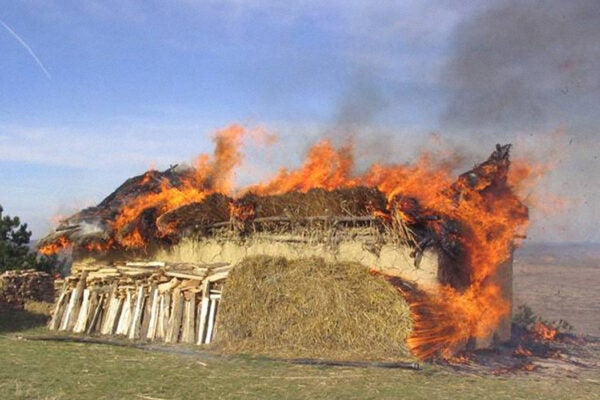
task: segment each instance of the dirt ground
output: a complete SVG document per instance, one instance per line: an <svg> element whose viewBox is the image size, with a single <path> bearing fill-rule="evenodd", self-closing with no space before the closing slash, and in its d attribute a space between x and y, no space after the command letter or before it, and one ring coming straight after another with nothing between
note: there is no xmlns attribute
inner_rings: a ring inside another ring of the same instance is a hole
<svg viewBox="0 0 600 400"><path fill-rule="evenodd" d="M516 251L514 262L514 278L513 282L515 311L520 304L526 304L533 309L536 314L549 321L562 319L574 326L574 333L587 335L600 336L600 244L529 244Z"/></svg>

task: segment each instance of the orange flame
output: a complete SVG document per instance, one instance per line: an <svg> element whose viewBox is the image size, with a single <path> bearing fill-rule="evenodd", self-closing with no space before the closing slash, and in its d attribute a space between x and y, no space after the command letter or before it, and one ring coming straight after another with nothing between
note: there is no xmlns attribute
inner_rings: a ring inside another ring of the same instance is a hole
<svg viewBox="0 0 600 400"><path fill-rule="evenodd" d="M72 246L72 244L69 239L64 236L60 236L57 240L52 243L47 244L39 248L38 251L42 254L48 256L57 253L62 250L66 249Z"/></svg>
<svg viewBox="0 0 600 400"><path fill-rule="evenodd" d="M119 211L113 223L113 229L117 232L123 232L132 223L136 221L145 210L155 209L158 216L169 211L193 202L200 202L209 194L217 192L228 194L232 191L231 178L234 167L240 163L242 157L239 148L244 131L243 126L233 125L216 133L214 140L216 146L215 153L212 159L207 155L201 155L196 159L193 174L183 176L181 185L174 186L167 180L162 181L158 192L153 192L137 197L123 206ZM139 248L147 245L147 240L137 226L131 231L117 236L118 243L125 247ZM147 173L139 185L149 182L150 177Z"/></svg>
<svg viewBox="0 0 600 400"><path fill-rule="evenodd" d="M558 335L558 330L547 325L540 321L537 321L532 328L532 333L537 337L543 340L551 341L556 339L557 333Z"/></svg>

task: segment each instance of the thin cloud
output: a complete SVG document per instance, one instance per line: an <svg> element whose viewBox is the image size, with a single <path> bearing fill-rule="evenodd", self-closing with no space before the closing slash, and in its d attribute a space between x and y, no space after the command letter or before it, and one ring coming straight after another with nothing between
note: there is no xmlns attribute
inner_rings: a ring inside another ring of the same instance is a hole
<svg viewBox="0 0 600 400"><path fill-rule="evenodd" d="M38 65L47 78L51 81L51 76L41 61L34 52L31 48L19 35L4 22L0 19L0 24L22 45Z"/></svg>

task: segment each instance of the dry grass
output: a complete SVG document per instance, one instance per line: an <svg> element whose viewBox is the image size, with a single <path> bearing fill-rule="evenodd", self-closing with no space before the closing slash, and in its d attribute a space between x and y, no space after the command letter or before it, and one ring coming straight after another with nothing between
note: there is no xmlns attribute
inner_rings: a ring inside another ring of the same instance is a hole
<svg viewBox="0 0 600 400"><path fill-rule="evenodd" d="M407 303L390 284L380 277L370 275L366 267L357 263L327 263L320 259L308 259L289 261L283 258L253 257L245 260L231 272L224 290L219 316L216 346L227 351L240 352L255 352L284 357L312 357L337 359L392 360L405 359L410 356L404 343L413 326Z"/></svg>

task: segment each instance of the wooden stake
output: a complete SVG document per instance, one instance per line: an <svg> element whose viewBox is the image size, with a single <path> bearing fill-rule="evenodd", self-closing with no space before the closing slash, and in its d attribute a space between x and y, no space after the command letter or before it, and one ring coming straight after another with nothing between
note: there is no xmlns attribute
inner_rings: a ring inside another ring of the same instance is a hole
<svg viewBox="0 0 600 400"><path fill-rule="evenodd" d="M192 295L190 300L185 302L185 312L183 322L182 342L191 344L195 343L195 313L196 309L195 304L195 297L196 296Z"/></svg>
<svg viewBox="0 0 600 400"><path fill-rule="evenodd" d="M141 322L144 305L146 296L145 297L145 292L143 285L138 288L137 293L135 304L132 315L131 324L129 330L129 339L138 339L140 336Z"/></svg>
<svg viewBox="0 0 600 400"><path fill-rule="evenodd" d="M210 302L210 308L208 320L208 325L206 335L205 344L209 344L212 340L212 336L214 327L214 321L216 313L216 310L217 300L209 300Z"/></svg>
<svg viewBox="0 0 600 400"><path fill-rule="evenodd" d="M96 292L92 293L96 296L96 303L94 308L94 312L88 326L87 333L88 335L94 332L99 331L99 323L101 319L101 316L103 308L103 304L107 294L103 293L97 294Z"/></svg>
<svg viewBox="0 0 600 400"><path fill-rule="evenodd" d="M66 331L68 328L70 318L75 305L76 300L78 296L77 292L79 291L79 287L75 287L71 293L69 300L68 305L63 315L59 329L61 331Z"/></svg>
<svg viewBox="0 0 600 400"><path fill-rule="evenodd" d="M81 305L81 298L83 294L86 283L86 279L89 271L83 271L80 277L75 290L72 297L73 301L72 306L70 310L69 316L65 330L72 331L77 321Z"/></svg>
<svg viewBox="0 0 600 400"><path fill-rule="evenodd" d="M109 321L108 328L108 334L111 335L115 333L118 325L118 321L120 321L121 316L126 300L126 298L118 296L113 299L114 305L113 312Z"/></svg>
<svg viewBox="0 0 600 400"><path fill-rule="evenodd" d="M64 313L68 298L68 286L66 282L65 282L61 291L61 293L55 307L53 315L48 327L51 330L57 330L60 326L61 320Z"/></svg>
<svg viewBox="0 0 600 400"><path fill-rule="evenodd" d="M207 318L209 309L210 301L209 295L210 287L210 283L207 279L203 282L202 293L202 297L200 314L198 326L197 344L202 344L204 343L206 324L207 326Z"/></svg>
<svg viewBox="0 0 600 400"><path fill-rule="evenodd" d="M148 291L143 312L140 331L140 338L147 338L147 336L149 329L151 315L152 305L154 294L157 290L156 283L152 283Z"/></svg>
<svg viewBox="0 0 600 400"><path fill-rule="evenodd" d="M168 322L170 318L171 302L171 297L170 293L166 292L161 295L161 305L158 323L158 328L157 332L156 337L160 339L165 339L167 334Z"/></svg>
<svg viewBox="0 0 600 400"><path fill-rule="evenodd" d="M80 308L79 314L74 325L73 330L74 333L81 333L85 331L88 318L89 307L90 299L90 290L86 288L83 292L83 299Z"/></svg>
<svg viewBox="0 0 600 400"><path fill-rule="evenodd" d="M147 267L152 268L165 267L166 263L161 261L150 261L148 262L126 262L125 266L132 267L142 267L140 268Z"/></svg>
<svg viewBox="0 0 600 400"><path fill-rule="evenodd" d="M154 340L155 338L158 325L158 321L160 305L160 301L162 296L159 296L158 290L155 284L150 295L151 301L151 305L149 323L146 335L146 339Z"/></svg>
<svg viewBox="0 0 600 400"><path fill-rule="evenodd" d="M133 307L132 300L133 302L131 291L127 289L126 296L119 321L116 331L116 335L127 335L131 320L132 307Z"/></svg>
<svg viewBox="0 0 600 400"><path fill-rule="evenodd" d="M114 332L115 325L115 321L120 311L120 307L121 303L117 289L116 283L112 283L110 291L108 297L105 302L105 307L106 309L104 315L103 320L100 327L100 333L104 335L108 335Z"/></svg>
<svg viewBox="0 0 600 400"><path fill-rule="evenodd" d="M184 300L182 296L179 288L175 288L173 292L173 305L170 319L169 320L166 337L165 338L165 343L175 343L178 341L180 332L183 309L183 302Z"/></svg>

